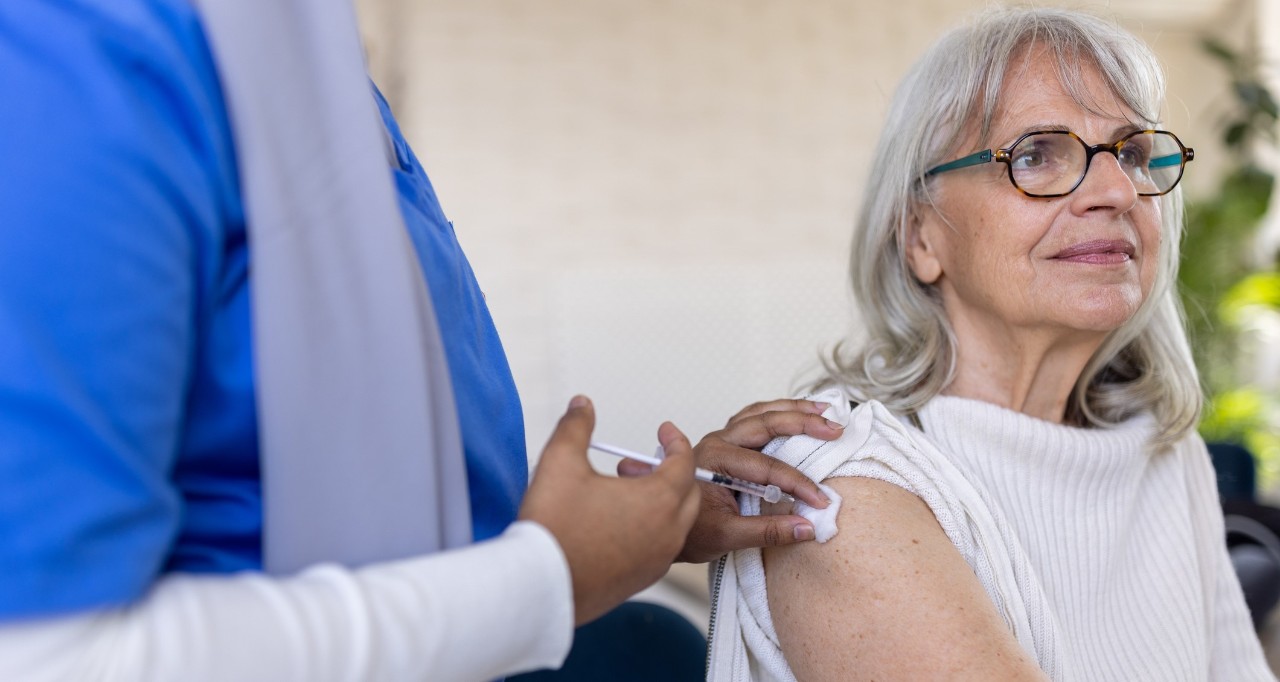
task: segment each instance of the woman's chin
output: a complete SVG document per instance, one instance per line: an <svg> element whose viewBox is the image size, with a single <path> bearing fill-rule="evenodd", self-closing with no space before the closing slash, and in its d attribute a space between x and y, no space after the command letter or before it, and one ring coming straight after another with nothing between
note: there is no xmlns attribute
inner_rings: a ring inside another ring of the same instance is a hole
<svg viewBox="0 0 1280 682"><path fill-rule="evenodd" d="M1067 316L1067 326L1079 331L1088 332L1109 333L1119 328L1131 320L1139 308L1139 304L1127 304L1123 305L1099 306L1079 306Z"/></svg>
<svg viewBox="0 0 1280 682"><path fill-rule="evenodd" d="M1122 286L1097 288L1059 299L1057 318L1073 328L1083 331L1110 332L1127 323L1138 311L1146 297L1138 286Z"/></svg>

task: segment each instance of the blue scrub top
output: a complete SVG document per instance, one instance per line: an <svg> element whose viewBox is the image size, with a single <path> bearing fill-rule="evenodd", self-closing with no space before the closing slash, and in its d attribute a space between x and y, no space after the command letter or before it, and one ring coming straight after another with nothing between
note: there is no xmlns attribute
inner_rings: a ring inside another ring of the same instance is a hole
<svg viewBox="0 0 1280 682"><path fill-rule="evenodd" d="M251 264L231 133L217 76L198 17L185 0L31 0L0 5L0 365L0 619L63 612L135 601L165 571L224 572L261 568L261 505L248 278ZM513 521L528 478L522 416L510 370L477 282L428 180L379 94L378 102L396 146L399 165L393 172L403 214L432 294L449 363L465 449L476 539L491 538Z"/></svg>

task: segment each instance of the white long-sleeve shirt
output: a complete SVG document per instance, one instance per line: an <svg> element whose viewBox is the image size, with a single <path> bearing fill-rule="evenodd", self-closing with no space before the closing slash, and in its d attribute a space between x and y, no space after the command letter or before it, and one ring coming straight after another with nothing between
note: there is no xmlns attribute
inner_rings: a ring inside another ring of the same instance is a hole
<svg viewBox="0 0 1280 682"><path fill-rule="evenodd" d="M135 682L151 680L271 682L344 680L449 681L488 680L517 672L559 666L568 654L573 634L573 600L569 568L555 538L536 522L517 522L498 538L461 549L352 570L321 564L292 577L278 578L256 573L225 575L172 574L161 579L144 599L129 607L8 624L0 628L0 680L44 682L112 680Z"/></svg>

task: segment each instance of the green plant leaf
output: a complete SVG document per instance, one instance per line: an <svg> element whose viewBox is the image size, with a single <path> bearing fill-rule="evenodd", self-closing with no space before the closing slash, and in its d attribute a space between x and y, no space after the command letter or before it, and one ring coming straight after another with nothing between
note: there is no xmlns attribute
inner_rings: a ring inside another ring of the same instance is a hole
<svg viewBox="0 0 1280 682"><path fill-rule="evenodd" d="M1280 428L1261 428L1251 430L1245 434L1243 441L1245 446L1255 457L1258 463L1259 487L1264 490L1272 489L1280 476Z"/></svg>
<svg viewBox="0 0 1280 682"><path fill-rule="evenodd" d="M1249 132L1249 124L1246 122L1237 122L1227 127L1223 138L1224 144L1230 148L1240 147L1242 143Z"/></svg>
<svg viewBox="0 0 1280 682"><path fill-rule="evenodd" d="M1219 305L1219 316L1229 324L1240 324L1251 308L1262 307L1280 310L1280 272L1264 272L1249 275L1232 286L1224 295Z"/></svg>
<svg viewBox="0 0 1280 682"><path fill-rule="evenodd" d="M1277 141L1277 101L1258 76L1259 63L1252 52L1239 52L1224 43L1207 37L1201 42L1207 53L1226 67L1233 96L1220 120L1222 140L1226 147L1225 172L1213 194L1188 200L1177 289L1183 302L1195 360L1208 394L1200 430L1206 439L1243 443L1259 460L1259 480L1265 489L1280 484L1280 395L1252 384L1241 342L1261 311L1280 311L1280 253L1270 271L1257 272L1254 237L1268 209L1275 177L1255 165L1253 144Z"/></svg>
<svg viewBox="0 0 1280 682"><path fill-rule="evenodd" d="M1201 44L1205 51L1211 55L1218 58L1234 70L1239 65L1239 59L1235 51L1226 46L1225 44L1213 38L1207 38L1202 39Z"/></svg>
<svg viewBox="0 0 1280 682"><path fill-rule="evenodd" d="M1280 110L1278 110L1277 103L1275 99L1267 87L1259 85L1259 109L1273 121L1276 121L1280 116Z"/></svg>
<svg viewBox="0 0 1280 682"><path fill-rule="evenodd" d="M1208 440L1240 442L1248 431L1256 427L1263 412L1264 398L1261 392L1253 388L1243 388L1220 393L1212 398L1206 408L1200 427L1201 434Z"/></svg>
<svg viewBox="0 0 1280 682"><path fill-rule="evenodd" d="M1235 81L1233 84L1233 90L1236 96L1247 109L1252 110L1258 108L1262 96L1258 92L1263 89L1256 83L1248 81Z"/></svg>

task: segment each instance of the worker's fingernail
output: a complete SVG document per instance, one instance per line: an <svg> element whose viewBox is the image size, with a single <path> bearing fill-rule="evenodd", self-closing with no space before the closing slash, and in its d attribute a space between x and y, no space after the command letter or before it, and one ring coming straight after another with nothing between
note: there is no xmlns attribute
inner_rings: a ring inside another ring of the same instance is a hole
<svg viewBox="0 0 1280 682"><path fill-rule="evenodd" d="M840 430L844 428L844 425L829 419L825 419L827 425L834 429Z"/></svg>
<svg viewBox="0 0 1280 682"><path fill-rule="evenodd" d="M569 409L573 409L585 407L588 405L589 401L584 395L576 395L571 400L569 404Z"/></svg>
<svg viewBox="0 0 1280 682"><path fill-rule="evenodd" d="M830 407L830 404L822 402L812 402L813 408L815 414L820 414Z"/></svg>
<svg viewBox="0 0 1280 682"><path fill-rule="evenodd" d="M813 540L815 537L815 532L813 527L807 524L797 524L793 529L794 538L798 541L802 541Z"/></svg>

